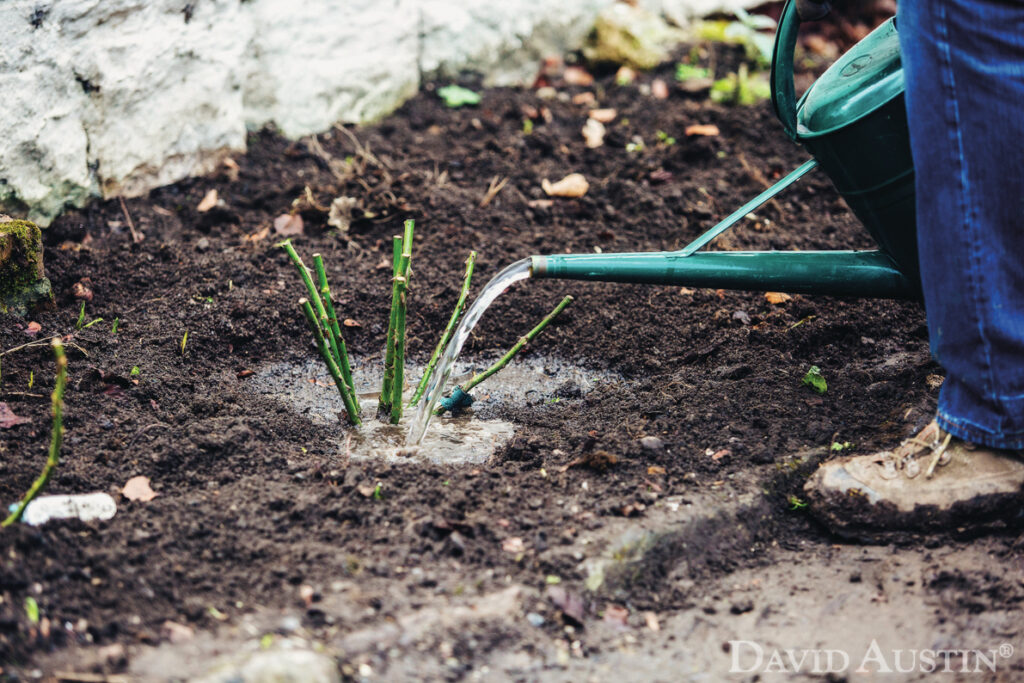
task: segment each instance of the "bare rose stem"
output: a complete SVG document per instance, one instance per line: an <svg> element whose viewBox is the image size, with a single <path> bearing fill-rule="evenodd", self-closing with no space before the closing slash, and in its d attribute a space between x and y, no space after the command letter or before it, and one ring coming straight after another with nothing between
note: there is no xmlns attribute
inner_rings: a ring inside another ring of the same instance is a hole
<svg viewBox="0 0 1024 683"><path fill-rule="evenodd" d="M350 421L355 425L360 425L361 421L357 405L354 398L354 392L351 391L346 383L326 341L316 314L309 300L301 297L299 304L305 316L309 327L315 338L319 352L325 362L343 400Z"/></svg>
<svg viewBox="0 0 1024 683"><path fill-rule="evenodd" d="M381 391L378 404L378 416L390 415L392 395L392 386L394 374L394 337L397 309L397 294L395 286L395 278L399 277L403 237L395 235L393 239L392 297L387 334L383 378Z"/></svg>
<svg viewBox="0 0 1024 683"><path fill-rule="evenodd" d="M55 337L51 342L55 357L57 369L55 386L51 396L51 407L53 419L48 457L41 474L33 483L14 511L1 523L0 527L7 527L19 521L28 505L49 482L60 461L60 453L63 439L64 429L62 419L64 406L63 401L67 372L67 362L62 343L59 337Z"/></svg>
<svg viewBox="0 0 1024 683"><path fill-rule="evenodd" d="M404 369L406 337L407 292L409 283L414 226L414 220L405 220L404 229L403 247L399 265L399 275L394 278L394 290L397 294L397 308L394 318L395 323L394 336L394 371L392 381L391 416L389 421L393 424L399 424L403 409Z"/></svg>
<svg viewBox="0 0 1024 683"><path fill-rule="evenodd" d="M450 397L441 401L441 405L434 411L434 415L441 415L447 410L457 411L471 404L472 400L468 393L476 386L505 367L519 352L547 327L549 323L565 309L574 299L571 295L566 295L557 306L511 348L504 356L483 372L475 375L462 385L455 388Z"/></svg>
<svg viewBox="0 0 1024 683"><path fill-rule="evenodd" d="M336 364L340 365L340 354L337 341L330 326L323 327L320 321L328 320L328 316L319 292L312 280L309 269L305 265L295 250L289 238L277 245L285 250L295 266L306 288L316 315L317 327L328 342Z"/></svg>
<svg viewBox="0 0 1024 683"><path fill-rule="evenodd" d="M416 390L407 407L415 406L421 398L435 369L440 356L448 344L458 322L466 307L477 253L476 251L471 251L466 261L466 268L462 288L456 306L439 342L433 353Z"/></svg>
<svg viewBox="0 0 1024 683"><path fill-rule="evenodd" d="M324 327L329 327L337 342L339 357L339 368L354 402L357 413L361 410L358 400L352 375L351 366L346 345L338 321L331 295L321 254L315 253L313 257L315 270L317 275L319 291L323 300L327 319L321 321Z"/></svg>

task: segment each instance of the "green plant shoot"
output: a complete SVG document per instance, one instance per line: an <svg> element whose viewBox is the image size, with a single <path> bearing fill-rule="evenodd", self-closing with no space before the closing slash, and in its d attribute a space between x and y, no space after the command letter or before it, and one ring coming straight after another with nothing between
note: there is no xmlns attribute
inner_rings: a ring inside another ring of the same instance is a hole
<svg viewBox="0 0 1024 683"><path fill-rule="evenodd" d="M818 366L812 365L804 376L801 381L802 384L808 386L818 393L823 395L827 390L827 383Z"/></svg>

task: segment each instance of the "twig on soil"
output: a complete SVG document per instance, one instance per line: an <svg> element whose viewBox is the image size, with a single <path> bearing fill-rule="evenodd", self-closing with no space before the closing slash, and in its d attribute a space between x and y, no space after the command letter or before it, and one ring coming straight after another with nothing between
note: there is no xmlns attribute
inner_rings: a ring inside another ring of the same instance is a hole
<svg viewBox="0 0 1024 683"><path fill-rule="evenodd" d="M305 316L309 327L315 338L318 350L324 361L337 387L347 411L349 419L355 425L361 425L360 416L355 403L354 396L347 385L326 341L316 314L309 300L301 297L299 304Z"/></svg>
<svg viewBox="0 0 1024 683"><path fill-rule="evenodd" d="M31 486L16 508L0 525L6 527L19 521L28 505L48 483L60 461L60 452L64 433L63 420L63 399L67 374L67 362L62 343L59 337L55 337L51 342L53 349L57 368L57 372L54 390L51 395L51 407L53 420L49 450L47 461L40 475Z"/></svg>
<svg viewBox="0 0 1024 683"><path fill-rule="evenodd" d="M323 326L330 329L337 343L339 367L343 378L353 398L358 412L360 408L352 376L351 366L346 345L342 335L333 303L321 254L317 253L313 255L320 293L324 303L325 311L327 315L326 319L321 321Z"/></svg>
<svg viewBox="0 0 1024 683"><path fill-rule="evenodd" d="M567 307L574 299L571 295L566 295L557 306L511 348L504 356L483 372L475 375L461 386L456 386L450 397L441 400L441 405L433 411L435 415L440 415L449 410L455 413L471 404L473 400L469 393L476 386L505 367L520 351L547 327L549 323Z"/></svg>
<svg viewBox="0 0 1024 683"><path fill-rule="evenodd" d="M394 372L392 381L391 424L399 424L403 410L404 369L406 338L406 319L407 303L406 299L409 282L414 228L414 220L405 220L404 229L403 247L399 267L399 275L394 278L395 285L394 289L397 294L398 307L395 316L394 349Z"/></svg>
<svg viewBox="0 0 1024 683"><path fill-rule="evenodd" d="M171 428L170 425L163 423L153 423L140 428L126 443L125 448L130 448L139 437L149 430L158 427L167 428Z"/></svg>
<svg viewBox="0 0 1024 683"><path fill-rule="evenodd" d="M441 354L448 344L456 326L466 307L477 252L472 250L466 261L466 268L462 288L453 313L424 371L423 375L415 392L408 405L411 406L416 405L424 393Z"/></svg>
<svg viewBox="0 0 1024 683"><path fill-rule="evenodd" d="M498 176L494 176L491 180L487 191L479 204L480 208L486 207L506 185L509 179L508 177L501 178Z"/></svg>
<svg viewBox="0 0 1024 683"><path fill-rule="evenodd" d="M138 232L131 216L124 201L123 197L119 197L120 206L131 234L133 243L141 243L144 239L144 235Z"/></svg>
<svg viewBox="0 0 1024 683"><path fill-rule="evenodd" d="M0 357L23 349L47 345L47 346L51 344L51 340L47 339L33 341L10 348L0 353ZM88 357L88 353L80 346L71 341L63 341L65 346L79 351L84 357Z"/></svg>

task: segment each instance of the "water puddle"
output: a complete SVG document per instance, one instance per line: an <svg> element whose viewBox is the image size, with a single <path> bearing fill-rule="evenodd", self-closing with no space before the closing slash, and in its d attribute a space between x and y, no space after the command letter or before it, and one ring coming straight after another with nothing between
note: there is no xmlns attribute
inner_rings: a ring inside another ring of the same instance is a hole
<svg viewBox="0 0 1024 683"><path fill-rule="evenodd" d="M577 398L603 382L620 380L616 375L591 370L556 359L536 356L515 361L473 390L474 405L458 417L436 417L419 446L406 446L408 429L416 414L415 409L407 409L399 426L383 423L375 418L382 368L380 359L352 358L353 374L362 410L363 426L355 430L342 425L343 404L322 362L315 358L299 364L280 363L266 366L250 379L254 391L277 399L281 404L319 424L337 429L339 454L355 460L375 460L387 462L430 462L438 464L482 464L514 435L513 424L499 417L503 408L559 402L565 398ZM495 360L497 356L456 362L451 381L460 384L475 372L484 370ZM418 381L423 367L408 365L406 375ZM412 387L407 387L406 398L411 397Z"/></svg>

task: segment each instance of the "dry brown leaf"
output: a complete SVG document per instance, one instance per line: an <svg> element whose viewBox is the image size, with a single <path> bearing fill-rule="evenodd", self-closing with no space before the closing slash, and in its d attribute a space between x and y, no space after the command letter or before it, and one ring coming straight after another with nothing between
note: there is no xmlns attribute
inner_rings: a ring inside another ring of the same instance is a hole
<svg viewBox="0 0 1024 683"><path fill-rule="evenodd" d="M572 103L575 105L585 105L594 103L596 99L594 93L588 91L584 92L578 93L572 97Z"/></svg>
<svg viewBox="0 0 1024 683"><path fill-rule="evenodd" d="M781 304L791 300L791 296L785 293L775 292L765 292L765 299L771 304Z"/></svg>
<svg viewBox="0 0 1024 683"><path fill-rule="evenodd" d="M31 422L28 418L17 416L9 407L6 402L0 402L0 429L8 429L21 424Z"/></svg>
<svg viewBox="0 0 1024 683"><path fill-rule="evenodd" d="M653 466L649 466L647 471L648 475L666 475L666 469L662 466L651 465Z"/></svg>
<svg viewBox="0 0 1024 683"><path fill-rule="evenodd" d="M38 322L32 321L28 323L23 333L31 337L35 337L41 330L41 326Z"/></svg>
<svg viewBox="0 0 1024 683"><path fill-rule="evenodd" d="M197 206L197 212L207 212L216 206L219 200L217 189L210 189Z"/></svg>
<svg viewBox="0 0 1024 683"><path fill-rule="evenodd" d="M727 456L731 455L731 451L727 449L722 449L712 453L710 457L714 461L718 461Z"/></svg>
<svg viewBox="0 0 1024 683"><path fill-rule="evenodd" d="M636 72L631 68L627 66L622 66L617 71L615 77L615 83L618 85L627 85L633 82L636 77Z"/></svg>
<svg viewBox="0 0 1024 683"><path fill-rule="evenodd" d="M300 215L282 214L274 219L274 231L283 236L292 236L301 235L304 231L304 226L303 221Z"/></svg>
<svg viewBox="0 0 1024 683"><path fill-rule="evenodd" d="M617 110L614 108L602 108L589 111L589 118L605 124L609 123L615 119L617 115Z"/></svg>
<svg viewBox="0 0 1024 683"><path fill-rule="evenodd" d="M571 173L555 183L551 183L547 178L542 181L542 188L547 195L558 197L576 198L584 196L587 192L589 188L589 184L585 177L579 173Z"/></svg>
<svg viewBox="0 0 1024 683"><path fill-rule="evenodd" d="M667 99L669 96L669 89L665 81L661 79L654 79L651 84L651 94L657 99Z"/></svg>
<svg viewBox="0 0 1024 683"><path fill-rule="evenodd" d="M581 67L575 66L570 66L565 69L563 77L567 84L585 87L592 85L594 81L593 76Z"/></svg>
<svg viewBox="0 0 1024 683"><path fill-rule="evenodd" d="M720 130L715 124L694 124L686 127L685 132L686 136L708 136L712 137L720 135Z"/></svg>
<svg viewBox="0 0 1024 683"><path fill-rule="evenodd" d="M644 619L647 626L651 631L656 632L660 631L660 624L657 616L654 612L648 611L644 613Z"/></svg>
<svg viewBox="0 0 1024 683"><path fill-rule="evenodd" d="M158 494L151 488L149 478L141 475L130 478L122 489L122 493L128 500L142 502L148 502L154 499Z"/></svg>
<svg viewBox="0 0 1024 683"><path fill-rule="evenodd" d="M588 118L581 131L586 147L593 149L603 146L606 131L604 125L596 119Z"/></svg>
<svg viewBox="0 0 1024 683"><path fill-rule="evenodd" d="M525 545L521 537L508 537L502 543L502 549L506 552L517 554L523 552L525 549Z"/></svg>
<svg viewBox="0 0 1024 683"><path fill-rule="evenodd" d="M346 327L362 327L362 324L356 320L349 318L343 319L343 325Z"/></svg>
<svg viewBox="0 0 1024 683"><path fill-rule="evenodd" d="M353 210L358 206L358 200L353 197L340 196L334 199L330 206L327 224L336 228L341 232L348 233L353 217Z"/></svg>

